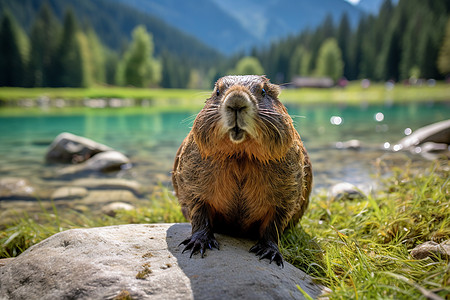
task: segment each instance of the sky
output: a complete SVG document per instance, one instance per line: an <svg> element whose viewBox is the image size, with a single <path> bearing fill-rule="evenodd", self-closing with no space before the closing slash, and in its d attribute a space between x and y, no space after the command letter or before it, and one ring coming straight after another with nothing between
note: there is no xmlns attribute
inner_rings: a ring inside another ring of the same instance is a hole
<svg viewBox="0 0 450 300"><path fill-rule="evenodd" d="M360 0L345 0L353 4L357 4Z"/></svg>

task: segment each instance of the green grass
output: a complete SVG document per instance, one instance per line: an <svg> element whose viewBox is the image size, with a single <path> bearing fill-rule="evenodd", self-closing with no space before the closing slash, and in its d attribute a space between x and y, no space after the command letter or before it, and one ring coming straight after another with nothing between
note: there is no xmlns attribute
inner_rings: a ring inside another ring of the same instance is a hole
<svg viewBox="0 0 450 300"><path fill-rule="evenodd" d="M450 261L438 257L415 260L409 254L411 249L426 241L441 242L450 239L450 194L448 161L434 163L428 170L416 170L407 166L401 169L392 169L393 176L383 180L383 188L367 199L348 201L335 201L328 199L325 190L312 197L310 205L300 225L287 231L281 238L281 250L286 260L314 277L316 281L332 289L329 299L427 299L448 299L450 295ZM43 209L43 213L38 218L25 215L18 217L17 222L0 232L0 257L16 256L30 246L57 232L72 228L102 226L118 224L164 222L185 222L174 196L162 187L158 187L147 205L130 212L121 212L114 218L103 216L87 216L78 214L69 222L54 209Z"/></svg>
<svg viewBox="0 0 450 300"><path fill-rule="evenodd" d="M352 82L345 88L315 89L311 88L297 89L286 89L282 91L281 98L285 103L317 104L342 103L350 105L357 105L362 103L373 104L381 104L392 101L396 103L424 101L432 100L435 101L450 101L450 85L441 82L433 86L405 86L398 83L392 90L388 90L383 84L374 84L364 90L358 82Z"/></svg>
<svg viewBox="0 0 450 300"><path fill-rule="evenodd" d="M18 88L0 87L0 102L11 105L22 99L30 99L35 100L41 97L46 97L50 99L61 99L72 100L74 105L81 105L84 99L105 98L136 99L140 100L144 99L151 100L152 106L193 107L199 108L203 106L204 100L210 96L211 91L182 89L150 89L126 87L112 87L98 86L90 88ZM345 88L338 88L320 89L314 88L292 89L284 89L280 97L284 103L294 103L311 104L344 103L352 105L360 104L361 102L370 103L383 103L387 101L404 102L433 100L434 101L450 101L450 85L439 81L435 86L405 86L399 83L391 90L386 89L384 84L373 84L367 89L361 88L359 80L351 83Z"/></svg>
<svg viewBox="0 0 450 300"><path fill-rule="evenodd" d="M202 93L205 91L182 89L153 89L126 87L116 87L97 86L90 88L27 88L5 87L0 87L0 100L7 101L12 101L20 99L36 99L40 97L47 97L51 99L70 99L81 100L87 98L123 98L146 99L174 99L185 98L189 99L194 98L198 93Z"/></svg>
<svg viewBox="0 0 450 300"><path fill-rule="evenodd" d="M412 259L408 252L414 247L426 241L442 242L450 239L450 195L448 166L435 165L429 172L416 173L407 169L395 169L393 176L384 182L386 188L378 194L361 201L331 201L324 193L313 198L306 214L301 221L303 228L298 227L287 232L282 239L282 251L286 259L313 276L320 282L332 290L331 299L427 299L426 295L436 299L450 297L450 265L448 261L439 258L418 260Z"/></svg>

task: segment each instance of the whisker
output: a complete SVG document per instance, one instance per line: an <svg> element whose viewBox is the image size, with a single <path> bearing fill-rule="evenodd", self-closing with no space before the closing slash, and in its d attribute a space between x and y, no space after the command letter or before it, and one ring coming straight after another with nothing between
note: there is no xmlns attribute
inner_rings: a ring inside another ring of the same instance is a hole
<svg viewBox="0 0 450 300"><path fill-rule="evenodd" d="M197 116L197 114L193 114L195 115L192 115L186 118L181 121L182 124L190 123L194 123L193 122Z"/></svg>
<svg viewBox="0 0 450 300"><path fill-rule="evenodd" d="M290 115L292 119L293 118L302 118L306 119L306 116L294 115Z"/></svg>
<svg viewBox="0 0 450 300"><path fill-rule="evenodd" d="M204 92L198 92L193 94L193 96L197 97L198 96L207 96L211 95L211 92L207 91L202 91Z"/></svg>
<svg viewBox="0 0 450 300"><path fill-rule="evenodd" d="M262 122L265 126L268 130L269 129L268 124L267 126L266 121L269 125L270 124L273 129L277 132L281 142L283 145L283 136L277 126L273 123L274 121L277 122L277 120L272 117L268 115L260 114L261 119L265 121L265 122Z"/></svg>
<svg viewBox="0 0 450 300"><path fill-rule="evenodd" d="M199 130L201 130L206 126L208 126L217 122L220 117L220 115L214 114L210 114L206 116L206 117L202 123L199 128Z"/></svg>
<svg viewBox="0 0 450 300"><path fill-rule="evenodd" d="M267 113L278 115L282 115L282 114L272 110L266 109L259 109L258 112L262 112Z"/></svg>

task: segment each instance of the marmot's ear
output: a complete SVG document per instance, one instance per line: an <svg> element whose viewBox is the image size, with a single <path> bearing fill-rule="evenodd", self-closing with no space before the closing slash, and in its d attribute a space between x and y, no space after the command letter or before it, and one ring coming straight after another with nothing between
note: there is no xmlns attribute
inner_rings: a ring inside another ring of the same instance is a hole
<svg viewBox="0 0 450 300"><path fill-rule="evenodd" d="M277 99L280 93L280 86L276 84L273 84L268 82L266 84L268 88L268 93L272 98Z"/></svg>
<svg viewBox="0 0 450 300"><path fill-rule="evenodd" d="M270 80L265 76L267 75L262 75L261 77L263 80L266 87L266 90L269 95L273 98L278 98L278 97L280 93L280 89L279 85L274 84L270 83Z"/></svg>

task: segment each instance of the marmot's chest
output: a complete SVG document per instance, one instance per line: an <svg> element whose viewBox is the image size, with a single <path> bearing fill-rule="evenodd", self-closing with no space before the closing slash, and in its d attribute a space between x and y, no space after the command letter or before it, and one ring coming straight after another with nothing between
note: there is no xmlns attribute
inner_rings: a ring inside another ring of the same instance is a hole
<svg viewBox="0 0 450 300"><path fill-rule="evenodd" d="M208 189L208 204L212 208L213 218L218 217L222 223L237 225L244 231L257 224L261 224L266 222L267 218L272 217L275 211L275 204L272 191L270 189L270 175L266 172L257 164L244 161L232 161L217 169L215 179L213 183Z"/></svg>

